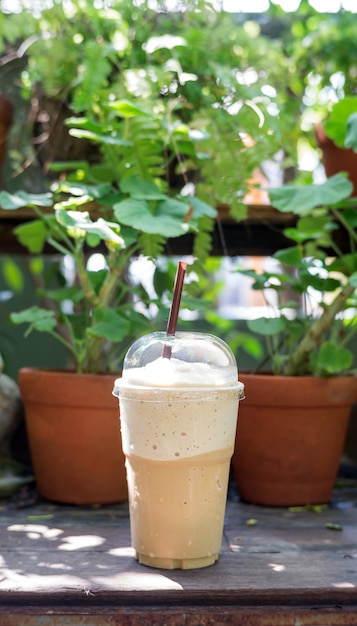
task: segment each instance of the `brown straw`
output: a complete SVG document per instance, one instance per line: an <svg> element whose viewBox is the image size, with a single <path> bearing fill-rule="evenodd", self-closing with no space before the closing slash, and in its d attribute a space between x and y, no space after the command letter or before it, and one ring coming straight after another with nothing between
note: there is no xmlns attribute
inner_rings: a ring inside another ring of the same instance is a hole
<svg viewBox="0 0 357 626"><path fill-rule="evenodd" d="M167 335L172 337L175 335L178 317L181 298L182 291L183 287L184 279L187 263L182 261L179 261L177 268L174 286L173 295L170 311L167 327ZM172 346L166 344L164 347L163 358L171 358Z"/></svg>

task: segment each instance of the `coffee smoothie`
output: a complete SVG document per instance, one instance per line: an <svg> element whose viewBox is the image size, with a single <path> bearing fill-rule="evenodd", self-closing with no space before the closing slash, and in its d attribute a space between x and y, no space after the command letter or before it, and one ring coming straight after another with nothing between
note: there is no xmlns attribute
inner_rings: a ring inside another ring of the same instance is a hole
<svg viewBox="0 0 357 626"><path fill-rule="evenodd" d="M235 360L227 345L218 338L198 333L179 333L171 342L169 359L162 356L167 340L165 333L154 333L137 341L129 351L124 364L123 377L117 380L114 393L119 395L123 449L126 459L132 541L139 563L161 568L197 568L213 564L217 559L221 545L230 465L235 439L239 400L243 392L243 385L239 383Z"/></svg>

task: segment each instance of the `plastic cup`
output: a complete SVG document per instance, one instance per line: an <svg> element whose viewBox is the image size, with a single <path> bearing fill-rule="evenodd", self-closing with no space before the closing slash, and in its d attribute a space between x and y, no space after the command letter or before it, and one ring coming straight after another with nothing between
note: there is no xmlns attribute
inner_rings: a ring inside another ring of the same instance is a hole
<svg viewBox="0 0 357 626"><path fill-rule="evenodd" d="M239 401L243 396L244 385L238 381L238 372L234 356L230 349L221 339L207 334L179 332L172 338L162 331L144 336L132 345L125 358L122 378L116 379L113 392L119 399L123 449L126 459L132 544L139 562L153 567L169 569L190 569L208 566L216 562L221 547L231 458L234 447ZM170 346L170 358L162 357L166 344Z"/></svg>

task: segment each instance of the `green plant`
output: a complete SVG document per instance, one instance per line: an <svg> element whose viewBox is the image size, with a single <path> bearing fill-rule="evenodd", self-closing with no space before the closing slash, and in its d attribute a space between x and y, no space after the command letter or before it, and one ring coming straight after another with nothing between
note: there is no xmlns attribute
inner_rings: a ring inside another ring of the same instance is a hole
<svg viewBox="0 0 357 626"><path fill-rule="evenodd" d="M263 365L272 369L275 374L324 376L355 372L356 368L352 351L347 347L351 338L357 331L356 305L357 271L356 217L355 200L351 199L352 185L341 175L330 177L323 185L304 184L283 186L269 191L271 204L278 210L296 216L296 225L283 231L292 246L276 252L277 270L260 273L247 269L246 274L254 280L253 288L261 291L271 310L271 317L248 321L248 326L255 336L265 336L267 352ZM355 56L351 52L356 35L355 14L350 11L340 11L336 13L321 13L313 9L307 0L302 0L298 11L287 16L277 7L271 7L270 13L280 21L281 29L280 37L292 71L289 87L294 98L300 101L301 127L312 130L315 123L327 118L323 125L327 134L337 145L357 150L357 101L354 94L357 65ZM316 147L316 136L314 131L310 142Z"/></svg>
<svg viewBox="0 0 357 626"><path fill-rule="evenodd" d="M160 275L160 283L156 283L156 296L149 296L142 282L135 286L128 275L128 260L139 254L150 256L170 237L177 237L190 230L196 230L200 219L211 220L216 211L199 200L170 198L161 192L153 183L127 179L120 192L107 184L96 186L63 184L57 188L58 199L52 212L53 197L51 193L30 195L23 191L13 195L0 191L0 203L5 210L15 210L24 206L31 206L37 218L16 228L16 233L20 241L32 254L32 268L41 284L37 294L46 306L34 306L20 312L12 312L11 319L15 324L28 324L27 334L33 330L50 333L67 347L77 372L102 372L116 370L129 340L150 330L154 323L149 307L156 304L162 317L167 317L167 305L162 304L172 285ZM47 243L59 256L60 263L53 262L51 274L45 275L40 255ZM89 270L87 264L91 249L95 250L101 245L105 258L105 266L100 269ZM68 281L60 265L66 258L73 261L73 277ZM142 304L145 312L137 312L134 304L139 300ZM91 206L92 216L87 209ZM128 225L121 228L121 222ZM89 205L92 198L96 202Z"/></svg>
<svg viewBox="0 0 357 626"><path fill-rule="evenodd" d="M295 104L296 124L292 126L297 129L301 153L316 152L316 125L322 122L325 127L325 121L338 102L346 98L352 98L355 94L357 66L356 56L353 52L356 35L356 14L346 9L335 12L319 11L313 8L308 0L300 0L298 11L286 13L279 7L271 4L269 11L270 18L279 34L282 47L287 59L290 72L288 84L289 97ZM299 171L300 179L306 182ZM343 114L344 104L339 111ZM317 162L318 154L314 154Z"/></svg>
<svg viewBox="0 0 357 626"><path fill-rule="evenodd" d="M4 39L15 55L18 39L23 40L28 62L22 76L24 94L32 103L37 135L34 140L35 155L48 170L54 160L61 160L61 152L48 145L69 146L64 159L75 161L74 154L85 145L83 161L91 163L91 183L109 181L113 183L130 176L153 180L159 178L166 191L175 193L190 183L198 197L213 204L227 203L236 219L244 217L246 210L243 200L250 186L254 171L267 160L274 160L282 144L290 153L290 162L296 163L289 101L286 88L287 62L278 43L262 36L258 23L236 24L231 15L215 10L209 0L186 0L175 10L167 10L165 2L159 2L157 10L150 9L150 2L115 0L108 9L106 3L78 2L67 3L57 0L48 8L43 5L35 16L25 8L18 14L4 15ZM62 116L67 118L68 131L59 136ZM73 169L73 164L63 163L56 166L57 171Z"/></svg>
<svg viewBox="0 0 357 626"><path fill-rule="evenodd" d="M344 148L352 148L356 147L357 152L357 98L354 96L347 96L341 100L340 100L333 105L329 116L325 121L323 125L327 136L339 147Z"/></svg>
<svg viewBox="0 0 357 626"><path fill-rule="evenodd" d="M253 289L261 290L267 302L271 306L271 316L249 320L248 327L253 334L265 337L270 366L275 374L293 376L306 375L321 376L338 375L357 372L353 355L347 345L353 334L357 333L357 216L354 200L349 198L353 185L340 173L320 185L289 185L270 190L271 204L281 212L294 214L297 219L295 226L285 229L284 233L294 244L276 252L274 257L281 265L277 270L258 273L254 270L239 270L253 279ZM276 304L272 304L272 293L276 294ZM296 297L286 297L287 291Z"/></svg>
<svg viewBox="0 0 357 626"><path fill-rule="evenodd" d="M19 49L26 52L27 64L21 75L24 95L31 101L37 134L34 140L34 153L48 175L43 195L19 192L0 194L0 206L9 210L30 205L38 218L16 229L20 242L26 246L39 268L35 277L44 306L11 315L15 323L28 323L30 330L49 331L68 347L79 372L115 369L128 337L142 333L151 322L150 315L142 316L133 308L133 299L139 300L146 311L161 306L172 284L157 273L156 296L148 296L142 283L134 288L128 279L128 261L139 253L155 259L162 253L168 240L190 231L194 233L192 273L198 271L209 254L216 204L226 202L235 218L245 217L246 207L243 201L256 168L275 155L283 140L278 115L286 106L285 61L278 44L261 35L259 27L251 21L239 27L230 15L215 10L208 0L185 0L176 11L168 11L164 1L154 11L148 1L114 0L112 4L54 0L49 7L40 4L35 15L23 5L20 13L3 15L3 41L15 56ZM44 274L38 259L47 243L58 253L58 265L51 275ZM106 268L88 272L87 256L98 244L105 253ZM76 273L70 286L64 281L60 266L69 255ZM187 281L190 293L197 295L201 287ZM63 153L62 148L67 144L71 147Z"/></svg>
<svg viewBox="0 0 357 626"><path fill-rule="evenodd" d="M278 7L271 6L270 12L281 24L281 37L286 54L291 60L294 70L291 82L293 92L304 97L303 107L307 110L327 112L332 104L346 96L352 95L355 89L357 64L355 56L352 52L356 35L356 26L355 13L348 10L342 10L335 12L322 12L313 8L308 0L301 0L298 11L286 14Z"/></svg>

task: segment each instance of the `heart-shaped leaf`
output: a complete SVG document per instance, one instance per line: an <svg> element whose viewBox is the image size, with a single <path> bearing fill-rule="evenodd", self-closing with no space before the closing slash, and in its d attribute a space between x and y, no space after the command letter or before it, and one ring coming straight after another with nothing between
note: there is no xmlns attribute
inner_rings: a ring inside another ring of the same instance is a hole
<svg viewBox="0 0 357 626"><path fill-rule="evenodd" d="M272 205L279 210L283 212L289 212L301 215L314 208L323 205L332 205L342 201L350 196L353 190L352 184L341 172L331 177L325 182L321 184L303 185L288 185L278 188L269 189L269 194Z"/></svg>
<svg viewBox="0 0 357 626"><path fill-rule="evenodd" d="M183 221L187 212L187 204L170 198L157 202L153 212L148 202L144 200L139 200L135 198L129 198L114 205L113 209L118 222L134 228L137 230L150 234L156 234L168 237L177 237L187 232L188 226Z"/></svg>

